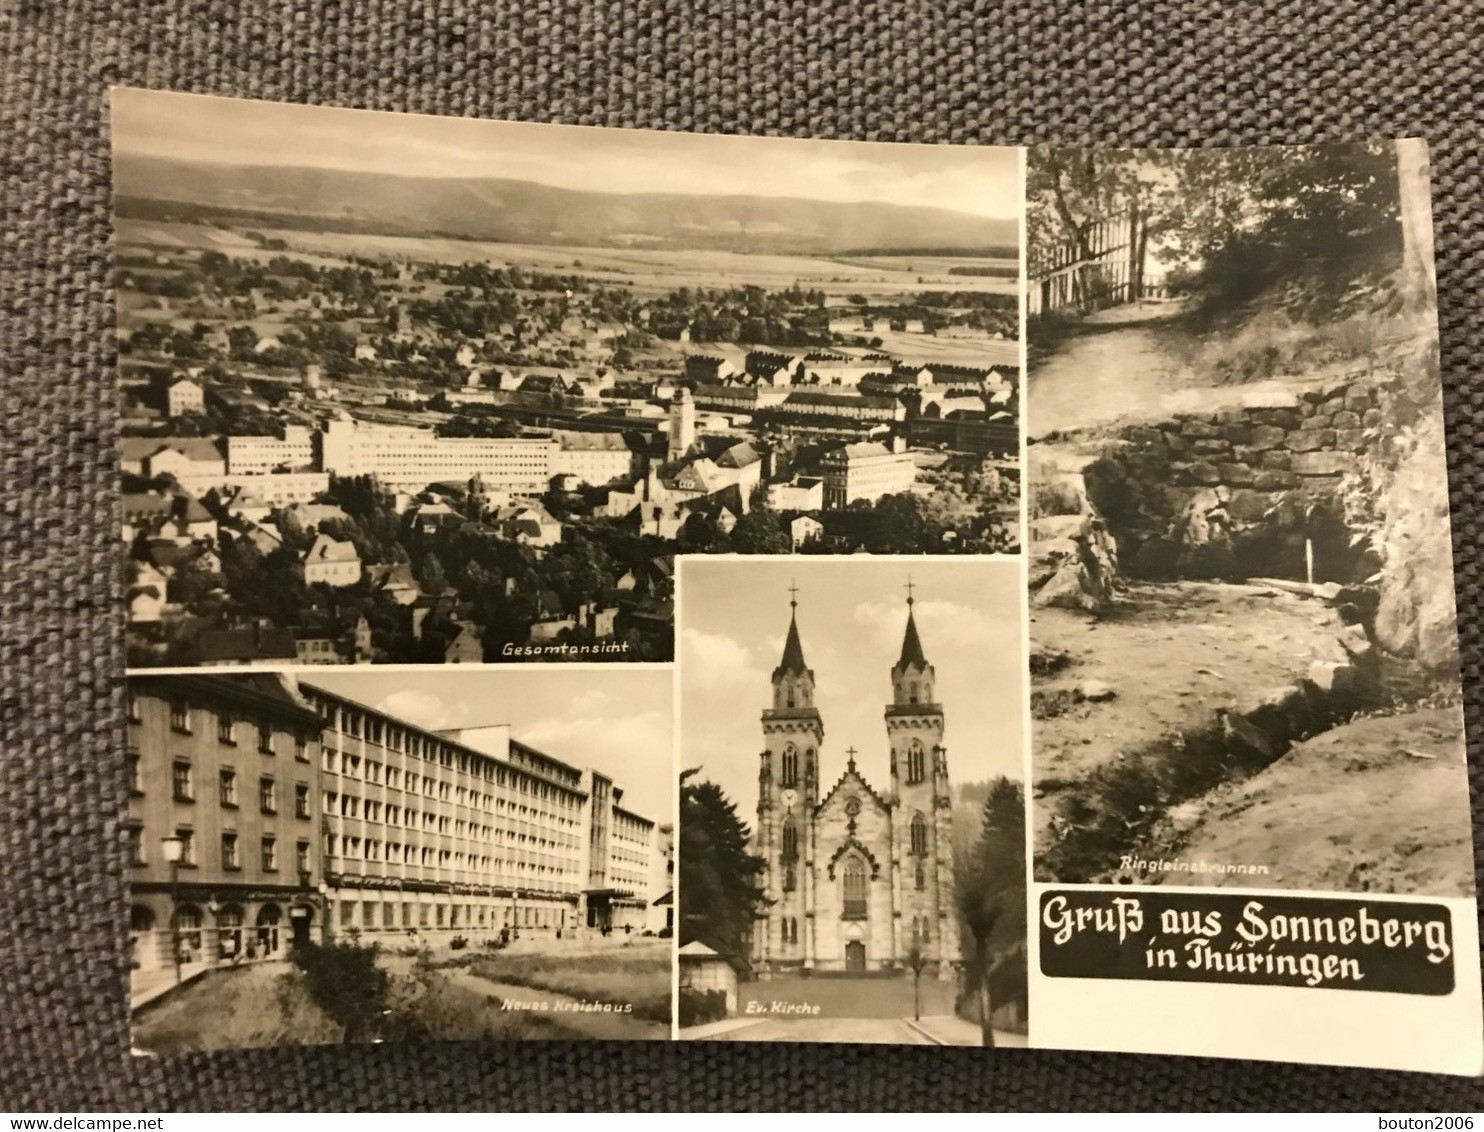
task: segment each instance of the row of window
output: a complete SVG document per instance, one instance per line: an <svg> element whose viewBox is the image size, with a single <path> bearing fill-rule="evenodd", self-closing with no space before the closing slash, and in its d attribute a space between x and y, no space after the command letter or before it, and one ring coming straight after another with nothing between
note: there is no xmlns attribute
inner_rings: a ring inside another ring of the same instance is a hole
<svg viewBox="0 0 1484 1132"><path fill-rule="evenodd" d="M497 827L384 803L351 795L326 791L323 796L323 812L327 815L360 820L392 827L410 829L484 841L498 841L503 839L522 844L529 843L555 850L576 848L580 842L574 835L546 830L531 822L500 818Z"/></svg>
<svg viewBox="0 0 1484 1132"><path fill-rule="evenodd" d="M786 892L794 891L797 886L797 866L793 861L785 859L782 883L782 890ZM917 891L924 891L926 887L926 868L919 862L914 869L914 886ZM865 918L864 905L861 905L860 915L852 915L848 908L845 918ZM859 864L858 859L851 857L849 864Z"/></svg>
<svg viewBox="0 0 1484 1132"><path fill-rule="evenodd" d="M575 923L575 909L523 904L516 898L499 906L423 904L364 901L341 901L338 908L339 928L385 929L484 927L500 927L565 928L569 922Z"/></svg>
<svg viewBox="0 0 1484 1132"><path fill-rule="evenodd" d="M413 793L488 811L506 806L505 799L425 775L421 775L347 752L326 747L322 751L322 767L327 772ZM576 824L576 818L562 817L562 812L580 810L582 802L579 797L541 783L528 783L518 776L510 775L512 783L507 783L505 770L498 770L494 778L498 787L513 785L522 793L547 803L549 808L539 808L539 812L546 814L557 823Z"/></svg>
<svg viewBox="0 0 1484 1132"><path fill-rule="evenodd" d="M327 834L324 840L326 859L340 861L367 861L489 874L551 877L553 888L562 879L576 874L571 865L545 857L532 861L519 857L493 857L430 847L421 847L393 842Z"/></svg>
<svg viewBox="0 0 1484 1132"><path fill-rule="evenodd" d="M846 858L842 872L842 910L844 919L866 919L868 915L867 888L867 873L865 863L853 854ZM785 863L782 884L783 892L794 891L797 886L797 869L794 863ZM914 869L914 888L919 891L926 890L926 869L920 862Z"/></svg>
<svg viewBox="0 0 1484 1132"><path fill-rule="evenodd" d="M189 803L197 800L193 766L188 760L176 760L172 765L172 797L176 802ZM223 808L234 809L239 807L238 774L234 768L224 767L219 770L218 790L219 803ZM272 815L279 812L278 784L273 776L263 775L258 780L258 805L262 813ZM310 819L310 786L306 783L296 783L294 791L294 813L296 818ZM131 756L131 788L136 793L142 793L138 777L138 756Z"/></svg>
<svg viewBox="0 0 1484 1132"><path fill-rule="evenodd" d="M225 870L240 870L242 866L240 836L235 830L221 833L220 846L220 869ZM180 865L184 867L199 867L196 838L193 829L182 827L174 832L181 845ZM259 840L260 866L262 872L275 872L279 870L278 839L272 835L263 835ZM148 864L142 826L126 827L131 863L139 867ZM295 856L295 870L301 874L311 872L310 841L301 840L296 843Z"/></svg>
<svg viewBox="0 0 1484 1132"><path fill-rule="evenodd" d="M921 813L915 813L910 821L909 832L910 854L916 856L925 856L928 851L928 828L926 820ZM794 817L790 816L784 819L781 836L781 859L785 862L792 862L798 860L798 832Z"/></svg>
<svg viewBox="0 0 1484 1132"><path fill-rule="evenodd" d="M218 742L234 746L238 745L238 728L247 721L220 709L216 714ZM170 727L177 733L189 735L194 733L191 706L187 700L173 700L170 705ZM254 725L258 751L270 755L276 754L275 739L276 732L272 723L260 720ZM307 760L308 736L304 731L296 731L293 736L295 757L303 761ZM136 723L142 721L135 695L131 688L128 695L129 720Z"/></svg>
<svg viewBox="0 0 1484 1132"><path fill-rule="evenodd" d="M791 742L781 751L779 783L782 789L796 789L799 783L799 751ZM925 749L919 740L913 739L906 753L906 782L910 786L924 782L926 767ZM917 702L915 681L912 686L912 703ZM812 758L814 752L812 748L807 753ZM791 693L789 706L793 706Z"/></svg>

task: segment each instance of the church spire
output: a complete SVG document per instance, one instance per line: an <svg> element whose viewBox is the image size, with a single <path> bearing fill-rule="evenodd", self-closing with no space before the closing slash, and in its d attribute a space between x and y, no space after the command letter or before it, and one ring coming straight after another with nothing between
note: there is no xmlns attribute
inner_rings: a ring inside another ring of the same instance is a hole
<svg viewBox="0 0 1484 1132"><path fill-rule="evenodd" d="M910 664L922 668L927 668L927 662L918 633L912 608L915 600L912 594L914 584L909 577L906 587L908 591L907 601L908 615L900 657L897 665L897 669L906 669Z"/></svg>
<svg viewBox="0 0 1484 1132"><path fill-rule="evenodd" d="M808 670L804 657L797 625L796 614L797 605L796 596L798 591L796 585L790 584L791 599L790 603L791 613L790 624L780 666L775 670L774 679L784 674L807 674Z"/></svg>

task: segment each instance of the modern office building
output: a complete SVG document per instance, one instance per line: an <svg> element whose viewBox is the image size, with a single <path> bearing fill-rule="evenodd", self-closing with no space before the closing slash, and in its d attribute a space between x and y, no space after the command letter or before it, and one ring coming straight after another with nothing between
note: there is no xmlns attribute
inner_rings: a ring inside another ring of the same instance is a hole
<svg viewBox="0 0 1484 1132"><path fill-rule="evenodd" d="M551 454L556 444L548 437L483 438L475 437L438 437L430 427L374 425L346 419L328 421L321 433L322 470L342 476L375 475L386 488L417 492L439 481L464 481L478 475L493 489L536 494L547 489L551 475Z"/></svg>
<svg viewBox="0 0 1484 1132"><path fill-rule="evenodd" d="M323 857L332 933L354 930L368 936L414 933L434 941L454 935L494 935L504 930L562 932L643 931L649 904L664 894L654 889L655 823L622 807L622 789L602 773L569 765L516 740L505 725L446 732L426 730L338 694L305 684L302 689L319 714L323 728L320 774Z"/></svg>

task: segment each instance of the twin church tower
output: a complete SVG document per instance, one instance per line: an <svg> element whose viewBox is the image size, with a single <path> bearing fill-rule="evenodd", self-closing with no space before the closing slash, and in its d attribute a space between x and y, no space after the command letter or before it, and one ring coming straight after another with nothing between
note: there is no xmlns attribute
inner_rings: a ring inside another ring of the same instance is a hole
<svg viewBox="0 0 1484 1132"><path fill-rule="evenodd" d="M952 848L952 794L947 771L943 707L934 697L935 672L925 655L914 617L910 583L900 657L890 671L892 698L884 710L891 772L888 789L878 793L858 770L852 747L843 774L825 791L820 784L824 723L815 701L815 678L804 657L794 599L782 660L772 674L772 704L762 712L763 735L754 852L765 859L766 916L756 922L751 961L760 977L810 971L865 971L911 967L914 947L928 971L950 979L960 955L954 892Z"/></svg>

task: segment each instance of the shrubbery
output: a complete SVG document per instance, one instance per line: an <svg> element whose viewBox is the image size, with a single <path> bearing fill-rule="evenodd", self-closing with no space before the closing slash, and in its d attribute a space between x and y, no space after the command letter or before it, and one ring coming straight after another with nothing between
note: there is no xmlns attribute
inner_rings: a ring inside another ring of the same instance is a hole
<svg viewBox="0 0 1484 1132"><path fill-rule="evenodd" d="M376 964L378 949L374 946L366 947L351 941L326 944L305 943L295 947L292 953L293 962L303 974L304 986L313 1002L342 1029L342 1041L349 1043L370 1040L386 1013L391 977Z"/></svg>
<svg viewBox="0 0 1484 1132"><path fill-rule="evenodd" d="M679 994L679 1023L681 1027L688 1027L724 1019L727 1014L726 993L721 990L696 990L689 988L681 988Z"/></svg>

